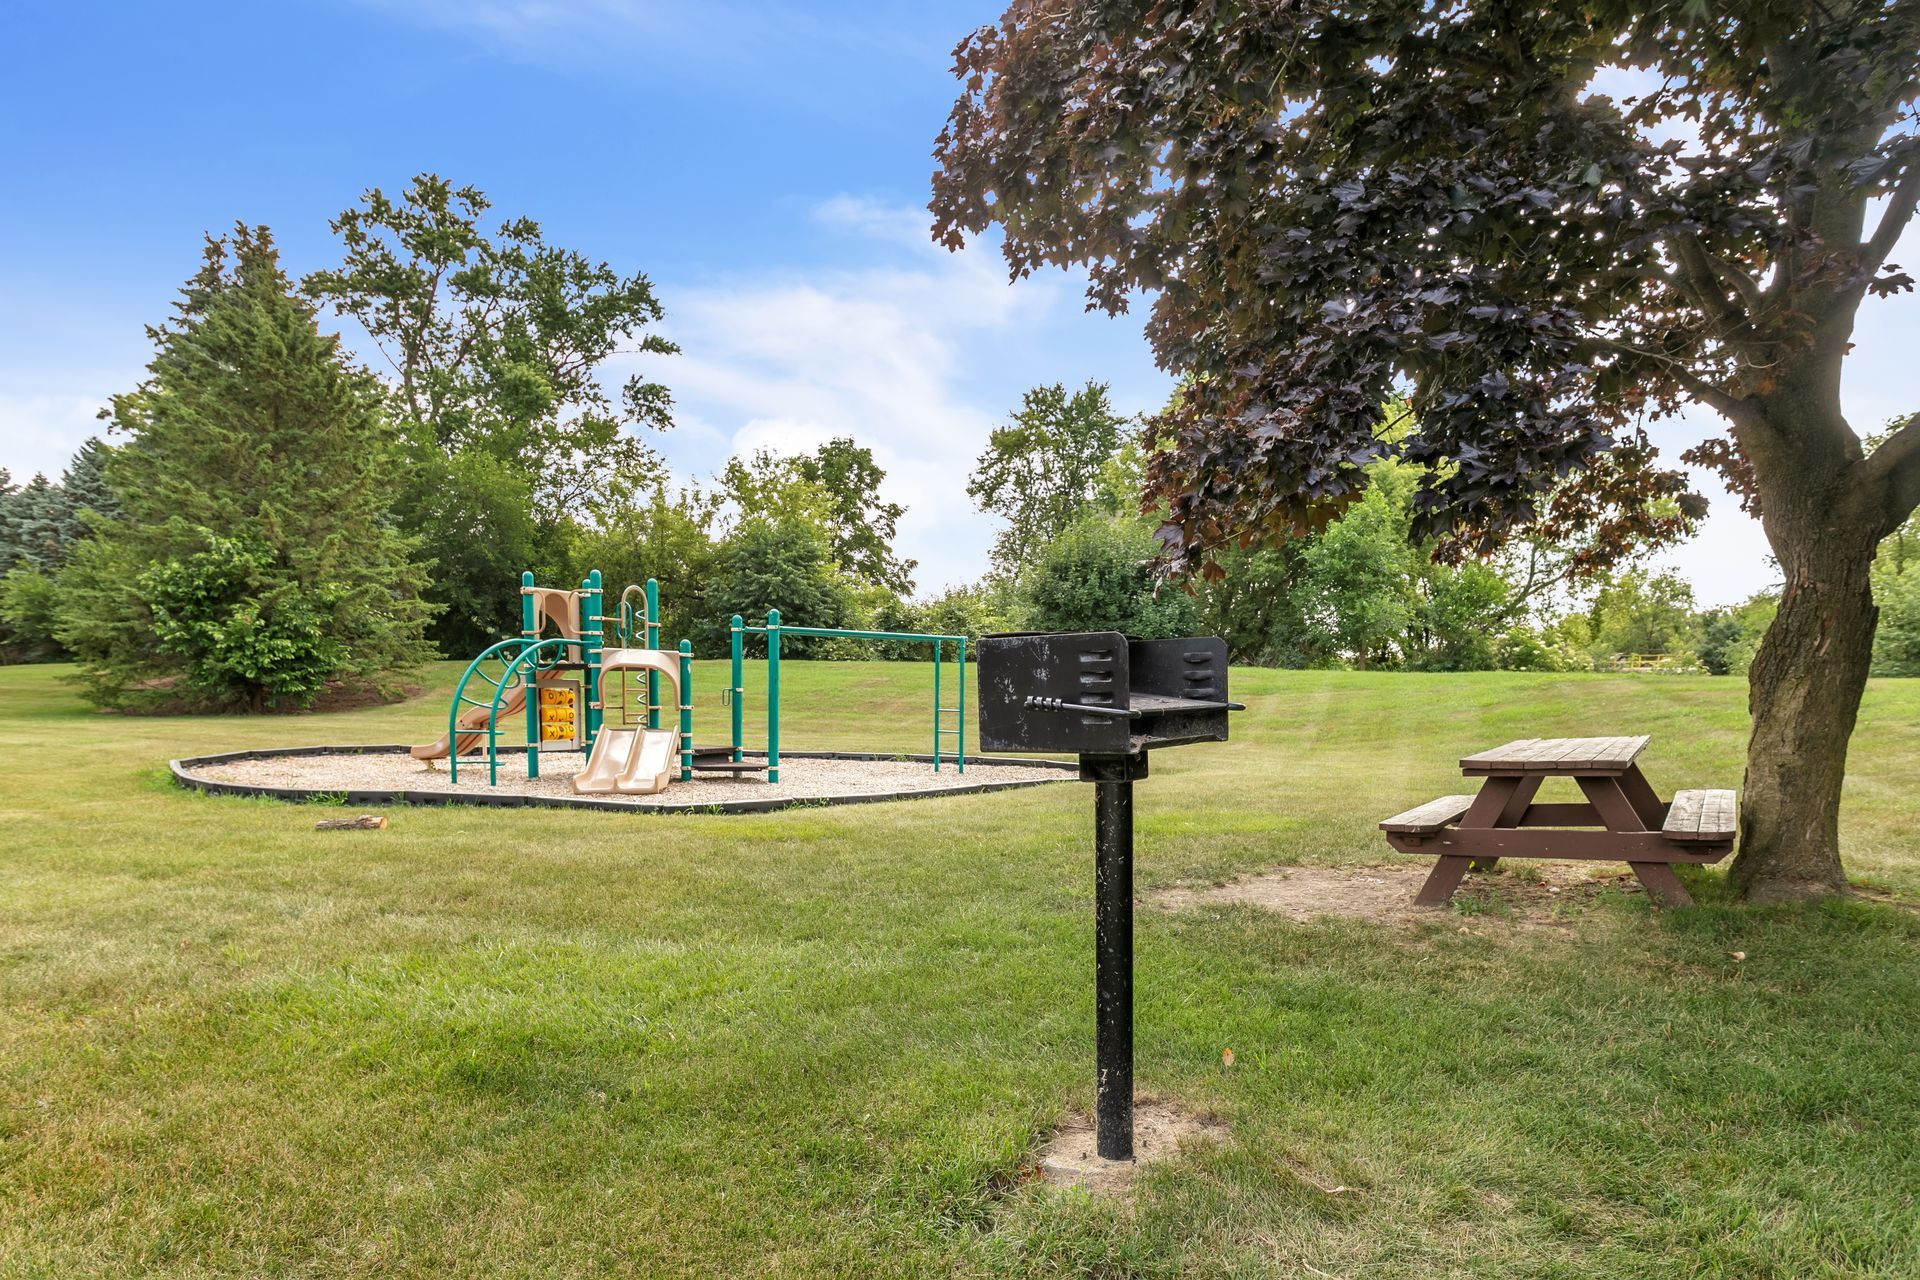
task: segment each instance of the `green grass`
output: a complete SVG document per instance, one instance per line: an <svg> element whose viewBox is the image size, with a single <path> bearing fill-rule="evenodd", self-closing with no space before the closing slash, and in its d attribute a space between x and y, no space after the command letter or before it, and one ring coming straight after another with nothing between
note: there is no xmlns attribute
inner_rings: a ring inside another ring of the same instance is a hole
<svg viewBox="0 0 1920 1280"><path fill-rule="evenodd" d="M0 1276L1106 1275L1420 1277L1788 1277L1920 1275L1920 914L1888 902L1745 910L1727 905L1718 873L1684 873L1702 905L1668 914L1615 894L1565 932L1519 933L1453 914L1412 930L1345 922L1298 926L1250 908L1139 916L1139 1083L1223 1120L1229 1143L1147 1174L1131 1204L1051 1192L1020 1178L1039 1134L1090 1099L1090 800L1082 786L754 816L653 817L558 810L395 809L385 832L314 833L315 808L186 794L166 778L166 757L264 744L430 740L454 671L441 666L426 699L400 706L293 718L132 719L91 714L45 669L0 668ZM1514 735L1651 732L1647 772L1659 788L1737 783L1744 717L1740 685L1708 679L1243 672L1233 743L1158 756L1138 798L1141 883L1218 879L1279 864L1388 861L1374 820L1459 785L1455 758ZM1920 681L1872 686L1853 753L1844 825L1856 878L1920 899L1915 827ZM927 666L794 664L787 673L786 745L917 752L930 737ZM705 664L694 687L705 708L721 674Z"/></svg>

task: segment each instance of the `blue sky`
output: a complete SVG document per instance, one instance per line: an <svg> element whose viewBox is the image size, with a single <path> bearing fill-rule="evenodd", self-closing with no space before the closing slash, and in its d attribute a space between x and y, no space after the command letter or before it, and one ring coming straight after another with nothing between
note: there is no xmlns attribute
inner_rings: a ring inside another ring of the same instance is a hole
<svg viewBox="0 0 1920 1280"><path fill-rule="evenodd" d="M241 219L272 225L293 272L330 262L336 250L324 222L373 184L393 189L424 169L483 188L501 213L536 217L553 241L651 276L684 354L650 366L676 392L678 426L657 442L680 475L709 477L732 452L760 446L793 451L848 433L874 448L908 514L901 538L926 590L978 576L993 530L967 503L964 479L989 430L1036 382L1106 380L1127 412L1159 404L1171 383L1154 368L1137 319L1084 314L1077 282L1061 274L1011 285L989 247L950 256L926 238L929 152L955 91L948 72L954 42L999 11L995 3L785 3L769 0L669 4L627 0L277 0L271 3L83 4L15 0L0 18L0 45L9 55L0 103L0 461L19 477L60 468L110 394L134 385L149 353L142 327L160 318L197 259L201 235ZM1846 401L1859 428L1920 406L1907 366L1920 345L1920 306L1908 298L1864 316ZM1770 580L1763 540L1709 479L1715 513L1704 536L1671 558L1708 603L1736 600ZM1715 427L1705 415L1661 432L1680 445Z"/></svg>

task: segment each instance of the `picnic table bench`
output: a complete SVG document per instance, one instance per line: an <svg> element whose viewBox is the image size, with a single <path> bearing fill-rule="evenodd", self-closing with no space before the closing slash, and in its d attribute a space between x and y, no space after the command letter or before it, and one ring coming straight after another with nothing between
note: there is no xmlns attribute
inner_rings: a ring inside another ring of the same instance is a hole
<svg viewBox="0 0 1920 1280"><path fill-rule="evenodd" d="M1731 790L1685 790L1662 802L1640 771L1636 759L1651 739L1645 736L1518 740L1460 759L1463 775L1485 779L1476 794L1443 796L1380 822L1389 845L1400 852L1437 856L1435 867L1415 899L1422 905L1445 905L1469 869L1490 870L1503 856L1625 861L1653 899L1669 905L1686 905L1691 900L1670 866L1675 863L1712 864L1730 853L1735 835L1735 793ZM1545 778L1572 777L1586 797L1585 803L1536 803L1534 798Z"/></svg>

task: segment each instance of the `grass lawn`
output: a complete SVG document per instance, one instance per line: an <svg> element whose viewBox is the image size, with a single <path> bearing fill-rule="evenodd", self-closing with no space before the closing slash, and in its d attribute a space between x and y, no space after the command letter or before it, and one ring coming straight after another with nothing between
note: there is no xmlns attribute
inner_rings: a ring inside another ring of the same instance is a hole
<svg viewBox="0 0 1920 1280"><path fill-rule="evenodd" d="M400 706L290 718L132 719L91 714L48 668L0 668L0 1276L1121 1275L1411 1277L1920 1276L1920 913L1883 901L1747 910L1727 906L1719 874L1682 872L1701 906L1655 914L1639 896L1608 895L1570 931L1474 930L1459 912L1410 928L1333 921L1303 926L1249 907L1139 915L1139 1085L1220 1118L1229 1142L1146 1173L1130 1203L1025 1182L1022 1165L1053 1122L1091 1101L1091 791L1079 786L751 816L672 817L541 810L395 809L385 832L314 833L315 808L187 794L167 780L166 757L262 744L431 740L455 669L441 665L425 698ZM1519 735L1653 733L1644 765L1657 788L1738 783L1745 690L1711 678L1247 672L1232 744L1166 752L1138 792L1141 885L1221 879L1282 864L1388 862L1375 820L1459 785L1456 757ZM1872 685L1854 747L1844 821L1855 878L1920 903L1920 680ZM786 668L785 746L926 750L930 669L916 664L793 664ZM717 666L696 674L702 740L718 736Z"/></svg>

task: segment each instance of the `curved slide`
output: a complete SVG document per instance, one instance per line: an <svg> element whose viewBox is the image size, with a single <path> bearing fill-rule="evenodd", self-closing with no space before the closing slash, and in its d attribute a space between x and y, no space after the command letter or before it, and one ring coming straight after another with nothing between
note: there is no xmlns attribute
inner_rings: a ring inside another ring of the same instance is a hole
<svg viewBox="0 0 1920 1280"><path fill-rule="evenodd" d="M573 778L573 789L578 793L612 792L643 795L657 794L668 786L678 772L679 729L602 727L596 735L586 766ZM681 704L679 655L657 650L612 649L602 652L601 678L620 670L656 671L664 677L675 693L671 705Z"/></svg>
<svg viewBox="0 0 1920 1280"><path fill-rule="evenodd" d="M456 735L458 752L463 755L476 753L484 749L491 711L487 706L470 706L460 714L457 720L458 731ZM427 761L445 758L451 753L447 736L443 735L434 743L410 748L410 753L414 759ZM508 689L500 707L502 717L524 712L526 693L524 685Z"/></svg>

